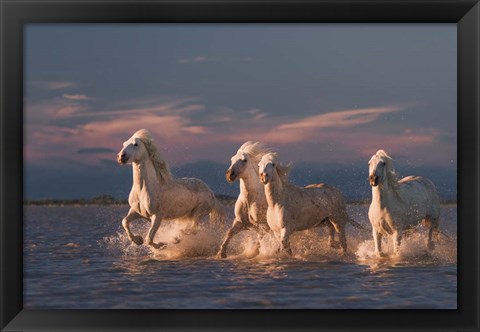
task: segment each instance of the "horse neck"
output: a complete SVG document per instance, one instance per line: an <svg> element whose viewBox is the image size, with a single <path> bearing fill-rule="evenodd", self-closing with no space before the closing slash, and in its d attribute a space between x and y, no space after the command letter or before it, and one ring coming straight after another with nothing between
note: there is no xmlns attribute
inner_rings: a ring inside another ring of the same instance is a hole
<svg viewBox="0 0 480 332"><path fill-rule="evenodd" d="M380 207L386 206L388 202L392 200L392 198L398 197L398 192L397 194L395 190L389 183L387 179L380 184L374 187L372 187L372 202L376 202Z"/></svg>
<svg viewBox="0 0 480 332"><path fill-rule="evenodd" d="M158 186L158 180L153 162L148 158L140 162L136 162L132 163L133 175L133 187L137 187L140 189L142 189L149 186L154 185Z"/></svg>
<svg viewBox="0 0 480 332"><path fill-rule="evenodd" d="M273 206L276 202L278 202L283 194L284 184L276 170L275 169L274 174L274 175L271 181L265 185L265 195L269 206Z"/></svg>
<svg viewBox="0 0 480 332"><path fill-rule="evenodd" d="M263 184L259 181L258 170L255 169L253 165L250 164L245 170L240 177L240 191L246 196L248 201L250 202L262 200L264 197L264 191Z"/></svg>

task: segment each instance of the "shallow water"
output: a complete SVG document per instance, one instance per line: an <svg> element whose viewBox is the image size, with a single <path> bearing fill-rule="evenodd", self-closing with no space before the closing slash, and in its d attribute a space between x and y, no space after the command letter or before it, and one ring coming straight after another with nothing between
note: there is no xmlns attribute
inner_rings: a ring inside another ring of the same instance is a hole
<svg viewBox="0 0 480 332"><path fill-rule="evenodd" d="M228 259L218 260L214 257L225 230L203 225L197 233L183 236L180 244L173 243L185 226L181 221L163 223L155 240L169 243L166 249L153 251L146 247L131 244L125 236L120 221L128 210L128 206L107 206L61 207L31 206L25 207L24 235L24 308L282 308L440 308L455 309L457 305L456 229L457 217L457 205L444 205L441 212L441 227L451 238L440 237L435 250L429 253L425 245L425 230L421 229L403 242L400 257L376 259L373 255L373 244L370 233L349 226L346 231L350 254L342 258L337 251L326 246L326 232L324 228L295 233L291 240L294 258L284 257L275 253L278 245L273 237L267 236L261 241L258 256L256 235L250 231L239 234L231 243ZM349 205L349 214L360 223L368 226L367 205ZM134 232L144 235L149 226L145 221L138 221L131 226ZM391 251L391 245L388 241L383 247Z"/></svg>

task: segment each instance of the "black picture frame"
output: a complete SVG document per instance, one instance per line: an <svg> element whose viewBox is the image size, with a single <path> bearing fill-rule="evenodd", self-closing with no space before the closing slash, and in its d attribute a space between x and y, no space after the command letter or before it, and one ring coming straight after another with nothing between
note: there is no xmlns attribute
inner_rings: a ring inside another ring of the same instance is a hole
<svg viewBox="0 0 480 332"><path fill-rule="evenodd" d="M0 167L0 265L0 327L2 331L117 330L247 330L392 331L479 331L479 289L479 157L480 65L480 5L477 0L322 0L312 1L298 0L254 0L250 1L226 0L129 1L81 0L48 1L44 0L0 0L1 22ZM167 310L23 310L23 111L23 28L25 23L149 23L153 22L202 23L312 23L316 22L335 23L457 23L458 34L458 221L458 310Z"/></svg>

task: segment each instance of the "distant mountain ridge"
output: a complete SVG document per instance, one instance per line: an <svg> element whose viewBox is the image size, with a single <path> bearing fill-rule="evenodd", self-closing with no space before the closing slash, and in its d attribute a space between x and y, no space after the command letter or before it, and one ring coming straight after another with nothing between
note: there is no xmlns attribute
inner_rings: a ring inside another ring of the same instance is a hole
<svg viewBox="0 0 480 332"><path fill-rule="evenodd" d="M29 200L42 199L69 199L88 198L103 195L110 195L119 199L127 199L132 183L132 172L130 166L120 166L113 161L104 160L100 166L90 166L74 164L68 167L62 167L35 165L26 165L24 180L24 198ZM290 177L291 182L303 186L313 183L324 182L339 188L348 200L362 200L369 199L371 195L371 189L367 181L368 169L366 164L325 164L310 162L299 162L294 164ZM171 168L175 177L197 177L206 182L215 193L219 195L237 196L239 192L238 182L231 184L226 181L225 173L229 165L211 161L199 161ZM442 199L455 200L457 196L457 175L456 170L442 167L427 166L415 167L405 164L399 164L396 168L400 176L418 175L427 177L433 181Z"/></svg>

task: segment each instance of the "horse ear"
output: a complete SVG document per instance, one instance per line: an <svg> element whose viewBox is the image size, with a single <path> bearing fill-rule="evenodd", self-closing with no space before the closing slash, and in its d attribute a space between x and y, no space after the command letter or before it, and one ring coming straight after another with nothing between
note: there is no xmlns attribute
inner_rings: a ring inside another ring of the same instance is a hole
<svg viewBox="0 0 480 332"><path fill-rule="evenodd" d="M295 165L291 162L287 164L286 167L286 175L288 176L293 168L294 166Z"/></svg>

